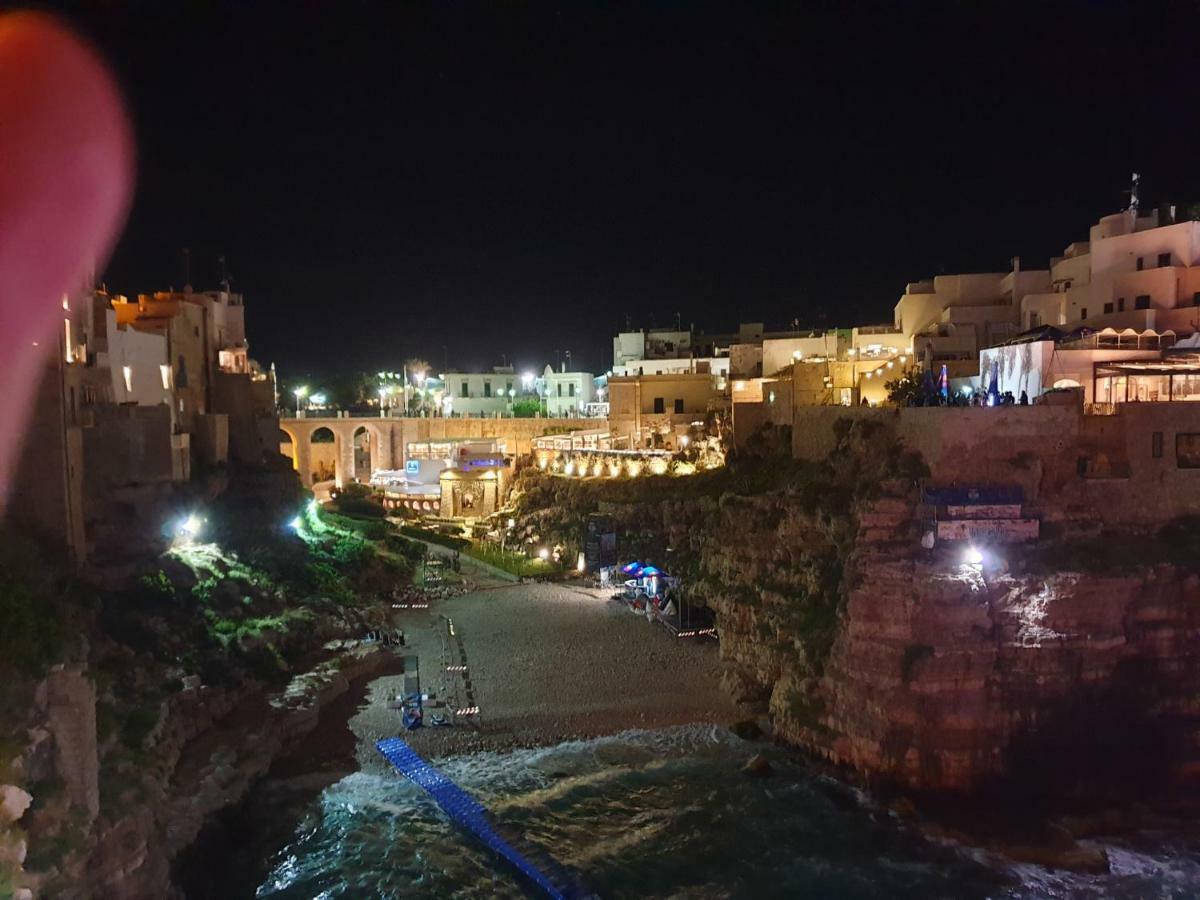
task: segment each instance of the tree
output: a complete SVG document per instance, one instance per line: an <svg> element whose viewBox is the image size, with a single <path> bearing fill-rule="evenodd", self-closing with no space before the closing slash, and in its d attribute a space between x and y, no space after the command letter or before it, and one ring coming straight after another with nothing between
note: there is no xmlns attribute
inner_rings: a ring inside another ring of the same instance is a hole
<svg viewBox="0 0 1200 900"><path fill-rule="evenodd" d="M891 404L902 407L936 405L936 391L931 393L928 389L920 372L915 368L903 374L900 378L885 384L888 394L888 400Z"/></svg>

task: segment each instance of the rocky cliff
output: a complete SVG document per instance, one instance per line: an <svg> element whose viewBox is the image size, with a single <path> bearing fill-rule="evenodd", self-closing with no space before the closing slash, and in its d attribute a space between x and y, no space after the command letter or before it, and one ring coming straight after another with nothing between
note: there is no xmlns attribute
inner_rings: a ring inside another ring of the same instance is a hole
<svg viewBox="0 0 1200 900"><path fill-rule="evenodd" d="M715 609L728 689L749 709L769 711L779 737L856 772L870 783L926 792L997 792L1021 798L1120 799L1195 785L1200 766L1200 580L1189 564L1155 563L1154 535L1091 535L1091 565L1063 539L1059 523L1038 545L996 547L983 564L966 563L961 543L922 550L918 525L921 466L886 431L846 424L828 461L806 467L787 459L742 460L718 477L655 479L642 487L550 479L529 493L520 526L530 533L568 541L586 512L603 511L616 517L623 556L663 561L688 580L691 598Z"/></svg>

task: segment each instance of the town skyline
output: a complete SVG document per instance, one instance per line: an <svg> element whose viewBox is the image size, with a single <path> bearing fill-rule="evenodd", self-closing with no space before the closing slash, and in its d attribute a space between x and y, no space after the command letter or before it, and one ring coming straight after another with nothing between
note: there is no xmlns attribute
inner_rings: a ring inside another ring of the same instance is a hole
<svg viewBox="0 0 1200 900"><path fill-rule="evenodd" d="M1131 8L1064 4L1041 10L1034 24L1001 11L862 11L848 23L819 12L752 11L729 34L720 6L696 11L661 9L636 21L610 11L407 10L368 30L352 17L314 10L279 23L261 9L176 13L83 12L73 21L111 57L129 97L140 146L139 184L130 223L102 279L119 292L182 288L188 247L196 289L216 287L223 255L235 289L249 298L257 353L286 372L353 355L369 371L418 353L468 369L495 364L495 344L518 360L541 358L540 350L568 349L588 369L600 369L608 337L632 317L635 327L666 326L676 317L716 332L748 320L816 327L885 320L907 282L945 272L998 271L1012 255L1041 260L1060 251L1059 235L1122 205L1130 171L1143 172L1147 201L1195 199L1184 141L1144 141L1120 120L1163 121L1196 90L1182 72L1167 95L1150 89L1180 59L1171 7L1141 17ZM1065 76L1046 83L1028 63L1052 51ZM1154 63L1129 69L1101 64L1152 46ZM946 39L966 28L980 39L968 47ZM210 60L202 66L173 65L176 57ZM448 309L460 313L455 329L445 328Z"/></svg>

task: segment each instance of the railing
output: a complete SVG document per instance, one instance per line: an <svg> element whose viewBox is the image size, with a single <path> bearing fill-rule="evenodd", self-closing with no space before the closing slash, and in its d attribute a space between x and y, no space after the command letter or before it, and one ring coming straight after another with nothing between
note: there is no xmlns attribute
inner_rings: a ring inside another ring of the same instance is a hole
<svg viewBox="0 0 1200 900"><path fill-rule="evenodd" d="M1084 415L1111 416L1119 414L1121 404L1110 402L1092 402L1084 405Z"/></svg>

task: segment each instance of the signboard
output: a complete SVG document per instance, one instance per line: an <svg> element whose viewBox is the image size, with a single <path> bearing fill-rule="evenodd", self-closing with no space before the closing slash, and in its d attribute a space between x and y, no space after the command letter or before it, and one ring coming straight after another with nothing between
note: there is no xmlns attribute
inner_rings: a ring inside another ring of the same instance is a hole
<svg viewBox="0 0 1200 900"><path fill-rule="evenodd" d="M589 572L598 572L602 569L616 566L617 559L615 521L610 516L594 514L587 518L584 531L584 551L586 567Z"/></svg>
<svg viewBox="0 0 1200 900"><path fill-rule="evenodd" d="M411 475L418 475L420 471L420 460L416 459L410 459L406 461L406 474Z"/></svg>
<svg viewBox="0 0 1200 900"><path fill-rule="evenodd" d="M1002 542L1014 542L1036 540L1039 535L1039 519L968 519L944 520L936 523L936 535L938 540L970 540L983 539Z"/></svg>

